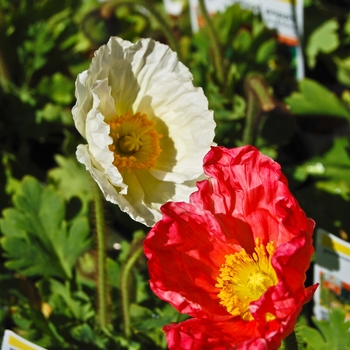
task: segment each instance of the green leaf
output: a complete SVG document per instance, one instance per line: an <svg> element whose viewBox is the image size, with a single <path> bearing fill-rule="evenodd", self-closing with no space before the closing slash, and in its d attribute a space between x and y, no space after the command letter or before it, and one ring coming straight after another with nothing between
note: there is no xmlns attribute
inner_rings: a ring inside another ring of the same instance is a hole
<svg viewBox="0 0 350 350"><path fill-rule="evenodd" d="M241 54L245 54L250 48L252 43L252 36L250 32L247 29L243 28L236 34L236 36L233 45L234 50L241 53Z"/></svg>
<svg viewBox="0 0 350 350"><path fill-rule="evenodd" d="M333 56L333 60L337 67L337 73L336 71L338 81L342 84L347 85L345 86L350 87L350 56L343 59L340 58L335 56L334 58Z"/></svg>
<svg viewBox="0 0 350 350"><path fill-rule="evenodd" d="M13 307L12 314L13 312L12 318L16 328L21 330L25 335L26 339L35 343L39 345L44 346L49 345L49 348L54 345L58 347L56 348L62 349L66 348L66 344L64 339L59 334L55 325L50 321L45 318L41 311L29 304L24 304L20 303ZM41 334L42 337L38 339Z"/></svg>
<svg viewBox="0 0 350 350"><path fill-rule="evenodd" d="M307 345L307 349L314 350L322 349L325 350L350 350L350 332L348 331L350 326L350 321L345 321L345 311L339 308L335 308L329 312L329 321L324 320L320 321L313 317L313 321L319 330L313 329L304 325L299 327L298 335L300 336Z"/></svg>
<svg viewBox="0 0 350 350"><path fill-rule="evenodd" d="M87 219L81 216L68 222L64 219L65 215L65 205L63 197L52 186L42 187L36 178L25 176L17 193L13 198L14 207L5 209L3 213L3 217L0 221L0 228L4 236L0 240L6 260L5 266L28 276L38 275L43 276L55 276L61 278L72 278L72 268L81 253L88 249L91 243L89 237L89 227Z"/></svg>
<svg viewBox="0 0 350 350"><path fill-rule="evenodd" d="M349 181L350 175L350 162L349 149L350 147L348 138L339 138L336 139L332 148L323 156L316 157L300 166L295 169L294 177L299 180L305 180L307 176L313 176L316 180L316 186L317 188L333 194L341 195L345 200L350 200L350 185Z"/></svg>
<svg viewBox="0 0 350 350"><path fill-rule="evenodd" d="M117 261L107 258L106 263L106 265L107 273L110 285L118 289L120 288L120 266Z"/></svg>
<svg viewBox="0 0 350 350"><path fill-rule="evenodd" d="M84 166L77 161L76 157L71 157L67 158L60 155L56 155L55 160L59 166L49 171L48 176L55 184L67 201L74 197L78 197L82 203L81 213L87 213L89 204L92 199L92 193L91 178Z"/></svg>
<svg viewBox="0 0 350 350"><path fill-rule="evenodd" d="M337 32L339 25L336 19L330 19L322 24L312 32L309 38L306 48L306 53L308 60L308 64L310 68L315 67L316 63L316 57L319 52L330 53L334 51L339 45L339 38Z"/></svg>
<svg viewBox="0 0 350 350"><path fill-rule="evenodd" d="M72 103L74 98L74 85L72 81L61 73L57 72L53 76L49 77L44 77L41 81L38 87L38 92L44 96L48 97L54 102L58 104L64 105L68 105Z"/></svg>
<svg viewBox="0 0 350 350"><path fill-rule="evenodd" d="M277 43L275 39L270 39L266 41L259 47L256 57L256 62L260 64L263 64L268 62L268 61L273 59L276 52Z"/></svg>
<svg viewBox="0 0 350 350"><path fill-rule="evenodd" d="M295 92L285 99L286 103L289 104L292 113L297 114L309 114L318 116L323 115L328 115L342 117L350 121L350 111L345 107L343 103L336 95L320 84L310 79L303 79L299 84L299 88L300 92Z"/></svg>
<svg viewBox="0 0 350 350"><path fill-rule="evenodd" d="M108 346L107 341L108 343L108 338L104 336L104 334L99 333L95 331L91 328L89 324L84 323L71 328L70 331L73 338L82 343L83 344L79 344L80 348L99 349L106 349Z"/></svg>
<svg viewBox="0 0 350 350"><path fill-rule="evenodd" d="M137 334L141 334L146 337L152 340L152 342L162 347L165 341L164 332L162 331L162 327L173 322L181 322L189 317L186 315L179 314L178 311L168 304L164 304L164 308L157 308L153 311L145 307L135 304L130 304L130 315L132 320L132 324Z"/></svg>
<svg viewBox="0 0 350 350"><path fill-rule="evenodd" d="M15 157L11 154L4 152L2 156L2 164L4 169L4 173L6 178L5 192L9 195L11 195L16 192L20 185L20 183L17 179L12 176L12 172L11 161L15 161Z"/></svg>
<svg viewBox="0 0 350 350"><path fill-rule="evenodd" d="M45 104L44 108L36 111L36 122L39 123L43 120L45 120L49 122L60 122L65 125L71 125L73 124L73 120L71 116L71 112L59 105L50 103L46 103L48 104Z"/></svg>
<svg viewBox="0 0 350 350"><path fill-rule="evenodd" d="M65 314L64 310L62 310L62 306L60 307L61 302L57 300L57 298L62 299L64 303L68 308L70 313L73 315L74 319L79 320L84 322L89 320L90 318L94 317L95 313L89 296L82 291L76 291L72 293L70 289L69 283L63 284L54 279L50 279L50 287L52 295L49 300L49 304L52 305L54 310L58 310L60 314Z"/></svg>

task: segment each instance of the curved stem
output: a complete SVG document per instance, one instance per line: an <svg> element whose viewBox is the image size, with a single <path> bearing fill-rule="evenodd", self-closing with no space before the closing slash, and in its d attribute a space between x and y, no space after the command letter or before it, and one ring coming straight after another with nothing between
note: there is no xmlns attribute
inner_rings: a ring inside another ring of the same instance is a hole
<svg viewBox="0 0 350 350"><path fill-rule="evenodd" d="M298 343L295 332L294 330L290 335L287 336L284 340L285 349L288 350L298 350Z"/></svg>
<svg viewBox="0 0 350 350"><path fill-rule="evenodd" d="M105 232L105 225L104 214L103 209L102 198L98 185L94 182L94 200L96 235L97 233L97 250L98 254L97 259L97 271L98 269L97 278L98 306L98 321L102 329L105 329L107 325L107 292L106 269L106 255Z"/></svg>
<svg viewBox="0 0 350 350"><path fill-rule="evenodd" d="M247 105L246 118L245 125L243 133L243 140L242 140L244 145L252 145L254 146L256 142L256 138L257 122L259 117L260 111L260 107L256 100L256 99L253 93L248 93L247 96Z"/></svg>
<svg viewBox="0 0 350 350"><path fill-rule="evenodd" d="M129 338L131 334L130 320L129 307L130 302L129 297L130 292L128 287L130 274L134 265L143 252L143 245L141 244L126 261L121 274L121 295L122 309L124 325L124 332L126 337Z"/></svg>
<svg viewBox="0 0 350 350"><path fill-rule="evenodd" d="M164 33L168 40L170 45L177 53L180 61L182 60L182 56L180 48L177 40L174 35L171 27L161 14L155 7L153 1L146 0L142 1L138 0L112 0L107 6L126 5L130 4L133 5L142 6L148 10L152 14L159 24L164 31Z"/></svg>
<svg viewBox="0 0 350 350"><path fill-rule="evenodd" d="M275 102L273 98L269 93L268 88L264 80L261 76L257 75L253 75L245 79L244 87L246 94L247 100L247 104L246 121L244 130L243 135L243 143L248 144L255 145L257 136L257 132L259 124L260 116L261 112L268 112L272 111L275 107Z"/></svg>
<svg viewBox="0 0 350 350"><path fill-rule="evenodd" d="M224 80L224 73L223 64L224 62L222 54L222 50L218 36L211 19L207 11L204 0L199 0L199 4L201 13L205 22L206 26L208 30L209 37L211 41L213 47L214 55L214 66L217 74L217 78L219 83L222 84Z"/></svg>

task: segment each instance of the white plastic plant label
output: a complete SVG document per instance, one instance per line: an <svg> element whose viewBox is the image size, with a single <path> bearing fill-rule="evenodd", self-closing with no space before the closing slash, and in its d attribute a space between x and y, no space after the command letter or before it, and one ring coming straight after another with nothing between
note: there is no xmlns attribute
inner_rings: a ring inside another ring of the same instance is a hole
<svg viewBox="0 0 350 350"><path fill-rule="evenodd" d="M350 311L349 307L350 301L350 243L339 238L334 235L323 230L317 230L316 237L316 261L314 267L314 283L320 283L316 291L314 297L314 314L318 320L328 319L328 313L330 309L337 308L343 308L346 313L346 320L350 320Z"/></svg>
<svg viewBox="0 0 350 350"><path fill-rule="evenodd" d="M47 350L35 344L34 344L19 336L15 333L9 330L5 330L4 336L2 342L1 350Z"/></svg>
<svg viewBox="0 0 350 350"><path fill-rule="evenodd" d="M296 78L300 81L304 76L304 65L300 42L300 38L303 34L303 0L266 0L262 1L258 0L205 0L206 8L211 15L217 12L223 11L229 6L237 3L243 8L251 11L256 14L260 13L263 20L266 26L271 29L276 29L279 41L291 48L292 57L295 62ZM199 7L198 0L190 0L190 8L192 31L197 32L202 22Z"/></svg>

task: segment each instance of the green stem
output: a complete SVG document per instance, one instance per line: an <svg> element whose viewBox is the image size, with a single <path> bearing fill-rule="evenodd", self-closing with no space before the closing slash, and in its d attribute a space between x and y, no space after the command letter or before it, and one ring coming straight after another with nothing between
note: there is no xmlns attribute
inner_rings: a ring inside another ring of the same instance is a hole
<svg viewBox="0 0 350 350"><path fill-rule="evenodd" d="M247 105L246 118L245 125L243 133L243 144L248 145L255 145L256 140L257 128L257 122L260 112L260 107L258 103L254 93L252 92L247 92Z"/></svg>
<svg viewBox="0 0 350 350"><path fill-rule="evenodd" d="M268 87L263 77L259 75L254 75L247 78L246 85L246 89L250 89L254 92L262 110L265 112L268 112L275 108L275 102L269 91Z"/></svg>
<svg viewBox="0 0 350 350"><path fill-rule="evenodd" d="M200 10L208 30L209 37L211 41L213 49L214 57L214 64L217 76L218 81L221 85L224 81L224 70L223 66L224 62L222 54L222 50L218 36L211 19L207 11L204 0L199 0L199 4Z"/></svg>
<svg viewBox="0 0 350 350"><path fill-rule="evenodd" d="M143 245L141 244L126 261L121 274L121 283L120 281L121 289L121 295L122 309L124 325L124 332L126 337L129 338L131 334L130 320L129 307L130 302L129 297L130 293L129 288L129 280L132 269L136 262L143 252Z"/></svg>
<svg viewBox="0 0 350 350"><path fill-rule="evenodd" d="M108 7L109 6L126 5L130 4L133 5L142 6L148 10L152 14L159 24L164 32L170 45L177 53L180 61L182 60L182 54L177 40L174 35L171 27L161 14L155 7L153 2L149 0L139 1L141 0L114 0L109 3Z"/></svg>
<svg viewBox="0 0 350 350"><path fill-rule="evenodd" d="M294 331L284 339L285 350L298 350L298 343L295 332Z"/></svg>
<svg viewBox="0 0 350 350"><path fill-rule="evenodd" d="M259 121L259 117L261 113L261 111L265 112L269 112L273 110L276 106L275 102L269 92L264 80L260 75L254 75L247 78L245 82L245 90L247 98L247 104L246 121L245 128L243 134L243 143L248 144L255 145L256 141Z"/></svg>
<svg viewBox="0 0 350 350"><path fill-rule="evenodd" d="M107 325L107 291L106 268L106 253L105 230L105 224L104 215L101 192L98 186L94 182L94 198L95 220L96 229L97 237L97 249L98 253L97 260L98 269L97 278L98 304L98 321L102 329L106 329Z"/></svg>

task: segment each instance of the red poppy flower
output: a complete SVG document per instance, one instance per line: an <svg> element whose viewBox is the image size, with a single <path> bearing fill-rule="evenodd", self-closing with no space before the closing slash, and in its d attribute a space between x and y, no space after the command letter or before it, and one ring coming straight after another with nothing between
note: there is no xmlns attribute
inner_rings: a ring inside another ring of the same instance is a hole
<svg viewBox="0 0 350 350"><path fill-rule="evenodd" d="M170 202L162 206L163 217L151 230L144 244L150 275L150 285L155 294L175 307L179 312L188 314L193 317L178 324L171 324L164 327L170 349L216 349L278 349L283 339L292 332L303 304L311 299L317 285L305 288L305 273L309 266L313 251L312 240L314 222L306 216L289 190L287 182L278 164L251 146L229 149L214 146L204 159L204 170L209 179L197 183L198 191L191 195L190 203Z"/></svg>

